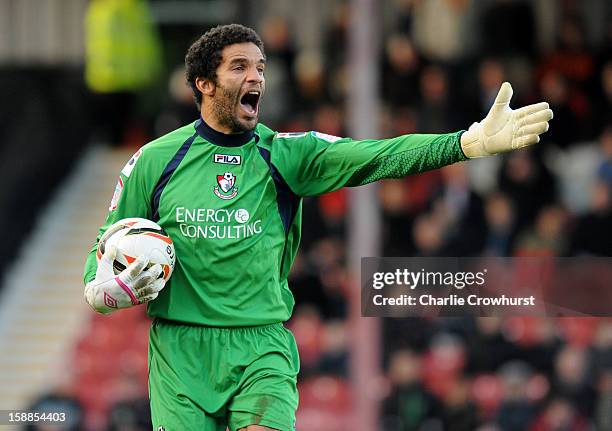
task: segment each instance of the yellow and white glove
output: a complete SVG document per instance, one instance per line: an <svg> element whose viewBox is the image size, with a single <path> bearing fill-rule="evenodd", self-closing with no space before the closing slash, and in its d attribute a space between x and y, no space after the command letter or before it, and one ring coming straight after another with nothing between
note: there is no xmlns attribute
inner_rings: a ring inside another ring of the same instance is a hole
<svg viewBox="0 0 612 431"><path fill-rule="evenodd" d="M546 102L529 105L515 110L511 109L509 104L513 94L512 86L508 82L504 82L501 87L493 105L485 118L480 122L474 123L461 137L461 146L464 153L468 158L484 157L506 152L538 143L540 139L539 135L545 132L550 128L548 123L553 117L553 113Z"/></svg>
<svg viewBox="0 0 612 431"><path fill-rule="evenodd" d="M144 255L140 256L118 275L113 272L113 264L117 250L116 246L109 246L99 262L95 279L86 284L84 295L86 301L94 311L107 314L119 309L127 308L150 301L156 298L165 284L164 278L158 278L162 271L161 265L157 264L144 271L150 260Z"/></svg>

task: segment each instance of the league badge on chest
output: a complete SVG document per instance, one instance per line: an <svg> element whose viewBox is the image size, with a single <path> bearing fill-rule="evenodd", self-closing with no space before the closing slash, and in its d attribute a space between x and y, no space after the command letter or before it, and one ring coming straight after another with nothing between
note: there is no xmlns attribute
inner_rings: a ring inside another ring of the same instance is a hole
<svg viewBox="0 0 612 431"><path fill-rule="evenodd" d="M235 185L236 177L232 172L226 172L222 175L217 175L216 177L218 185L214 187L214 191L215 195L224 200L228 200L233 198L238 194L238 189Z"/></svg>

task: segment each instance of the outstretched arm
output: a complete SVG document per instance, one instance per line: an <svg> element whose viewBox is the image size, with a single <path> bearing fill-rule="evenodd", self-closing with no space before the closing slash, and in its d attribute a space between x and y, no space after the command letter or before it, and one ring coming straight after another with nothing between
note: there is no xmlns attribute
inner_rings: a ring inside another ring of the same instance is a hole
<svg viewBox="0 0 612 431"><path fill-rule="evenodd" d="M548 105L544 102L513 110L508 106L513 92L509 83L503 83L494 104L487 116L481 121L473 124L469 130L445 134L410 134L382 140L353 140L349 138L340 138L314 132L304 133L277 134L271 148L272 162L293 192L300 196L317 195L338 189L345 186L358 186L382 179L397 178L438 168L470 158L482 157L510 151L539 142L539 135L548 130L548 121L554 116Z"/></svg>

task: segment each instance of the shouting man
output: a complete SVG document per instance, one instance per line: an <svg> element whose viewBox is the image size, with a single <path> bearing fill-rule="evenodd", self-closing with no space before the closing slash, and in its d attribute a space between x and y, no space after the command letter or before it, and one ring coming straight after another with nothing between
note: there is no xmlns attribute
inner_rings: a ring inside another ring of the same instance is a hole
<svg viewBox="0 0 612 431"><path fill-rule="evenodd" d="M291 317L294 302L287 280L301 237L301 198L330 192L345 186L358 186L382 179L403 177L473 158L494 155L537 143L553 115L546 102L511 110L512 86L504 82L487 117L464 131L436 135L414 134L382 140L354 140L315 132L277 133L257 121L265 86L266 59L261 38L251 29L234 24L215 27L199 38L186 52L186 74L201 115L199 119L143 146L122 171L117 192L100 236L116 221L129 217L149 218L162 226L174 241L178 263L165 289L159 275L159 266L144 271L149 259L143 255L117 276L112 269L116 248L107 249L98 266L94 246L87 260L85 272L85 298L94 310L104 313L132 306L131 296L148 303L147 312L153 319L149 339L150 399L154 429L169 431L219 431L294 430L298 396L296 384L300 361L294 337L282 324ZM117 308L107 306L103 295L112 295Z"/></svg>

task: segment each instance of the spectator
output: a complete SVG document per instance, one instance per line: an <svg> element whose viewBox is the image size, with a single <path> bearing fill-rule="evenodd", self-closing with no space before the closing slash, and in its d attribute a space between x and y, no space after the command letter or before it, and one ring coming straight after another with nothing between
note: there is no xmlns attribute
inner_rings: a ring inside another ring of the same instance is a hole
<svg viewBox="0 0 612 431"><path fill-rule="evenodd" d="M169 96L170 100L165 108L157 117L155 123L155 130L156 136L160 136L194 120L198 117L197 111L194 107L193 94L185 81L185 75L184 66L179 66L171 74L169 80Z"/></svg>
<svg viewBox="0 0 612 431"><path fill-rule="evenodd" d="M520 231L531 222L545 205L553 203L557 200L557 186L551 173L541 160L532 151L516 151L504 159L498 178L499 190L508 196L516 209L516 227Z"/></svg>
<svg viewBox="0 0 612 431"><path fill-rule="evenodd" d="M425 386L429 390L436 396L442 399L448 395L451 390L452 386L462 375L466 361L466 347L464 342L459 336L442 330L432 337L430 343L428 351L424 355L423 377Z"/></svg>
<svg viewBox="0 0 612 431"><path fill-rule="evenodd" d="M536 370L545 374L548 378L552 378L554 371L554 358L557 353L563 346L563 340L559 333L558 323L553 319L545 317L524 317L508 317L504 323L504 332L512 343L517 347L520 359Z"/></svg>
<svg viewBox="0 0 612 431"><path fill-rule="evenodd" d="M546 72L552 70L556 71L569 81L572 88L578 90L584 97L589 89L593 85L595 76L595 60L592 55L587 49L585 42L585 32L582 24L577 16L570 15L566 15L562 22L556 49L547 56L540 66L541 71Z"/></svg>
<svg viewBox="0 0 612 431"><path fill-rule="evenodd" d="M485 215L487 227L487 235L485 243L484 255L493 256L506 256L510 255L515 237L516 231L515 227L516 221L516 215L514 207L506 195L502 193L493 193L487 197L485 204Z"/></svg>
<svg viewBox="0 0 612 431"><path fill-rule="evenodd" d="M348 374L349 359L348 352L348 344L346 326L343 320L337 319L328 321L325 325L324 330L322 344L322 352L318 368L321 373L328 375L335 375L340 377L347 378Z"/></svg>
<svg viewBox="0 0 612 431"><path fill-rule="evenodd" d="M148 396L134 371L137 370L124 369L119 377L115 379L112 393L114 401L109 410L109 427L108 431L144 431L152 429L151 415Z"/></svg>
<svg viewBox="0 0 612 431"><path fill-rule="evenodd" d="M612 376L605 374L610 374L612 371L612 321L605 319L601 319L599 322L592 345L590 353L593 362L594 372L595 375L602 378L604 386L607 381L606 379Z"/></svg>
<svg viewBox="0 0 612 431"><path fill-rule="evenodd" d="M597 171L597 175L600 181L601 181L608 187L610 192L612 192L612 124L604 129L600 137L600 142L602 161Z"/></svg>
<svg viewBox="0 0 612 431"><path fill-rule="evenodd" d="M567 254L569 246L566 233L567 215L564 209L558 206L549 206L543 208L538 215L533 226L527 229L517 238L517 242L514 253L517 256L563 256Z"/></svg>
<svg viewBox="0 0 612 431"><path fill-rule="evenodd" d="M154 83L159 77L161 70L161 49L157 30L154 26L147 2L142 0L94 0L89 3L85 21L86 33L85 78L88 86L94 96L94 116L97 126L101 126L103 137L114 144L122 143L126 137L126 133L134 116L137 92Z"/></svg>
<svg viewBox="0 0 612 431"><path fill-rule="evenodd" d="M441 67L435 66L428 66L423 71L421 75L420 84L421 104L420 102L419 130L423 133L439 133L450 128L456 123L454 111L450 105L448 83L446 73Z"/></svg>
<svg viewBox="0 0 612 431"><path fill-rule="evenodd" d="M314 307L320 306L325 300L325 294L319 278L317 274L310 263L306 258L302 252L298 252L289 276L289 284L295 299L296 306L308 305Z"/></svg>
<svg viewBox="0 0 612 431"><path fill-rule="evenodd" d="M332 319L344 319L348 317L348 305L347 282L347 276L345 268L340 264L335 264L321 270L320 278L325 294L325 299L322 306L324 317Z"/></svg>
<svg viewBox="0 0 612 431"><path fill-rule="evenodd" d="M579 414L571 403L564 399L560 398L554 398L548 402L543 412L535 421L533 425L529 427L529 431L587 431L591 429L587 421Z"/></svg>
<svg viewBox="0 0 612 431"><path fill-rule="evenodd" d="M480 89L479 94L480 95L478 115L486 115L493 104L498 90L501 85L507 78L502 64L499 60L492 58L487 58L480 63L478 71L478 81Z"/></svg>
<svg viewBox="0 0 612 431"><path fill-rule="evenodd" d="M385 46L382 76L382 94L385 100L388 101L393 108L408 107L414 108L418 100L418 89L421 61L412 41L408 36L404 34L397 33L391 35L386 41Z"/></svg>
<svg viewBox="0 0 612 431"><path fill-rule="evenodd" d="M590 212L578 218L571 236L572 254L590 254L612 256L612 240L610 232L612 232L612 126L608 126L600 136L601 162L597 170L597 181L591 193Z"/></svg>
<svg viewBox="0 0 612 431"><path fill-rule="evenodd" d="M302 379L316 373L320 357L322 340L323 324L320 313L316 307L311 305L299 305L295 310L288 326L289 326L297 342L300 343L300 376Z"/></svg>
<svg viewBox="0 0 612 431"><path fill-rule="evenodd" d="M109 426L108 431L147 431L152 429L151 416L148 397L144 396L139 398L120 401L116 403L111 407L109 417Z"/></svg>
<svg viewBox="0 0 612 431"><path fill-rule="evenodd" d="M592 193L591 211L578 219L572 232L571 243L572 255L588 254L606 256L612 256L612 240L610 236L612 231L612 200L610 194L610 189L608 185L600 181L596 184Z"/></svg>
<svg viewBox="0 0 612 431"><path fill-rule="evenodd" d="M612 429L612 371L607 370L600 376L599 387L599 395L596 407L595 418L596 425L598 430L607 430Z"/></svg>
<svg viewBox="0 0 612 431"><path fill-rule="evenodd" d="M343 0L334 4L331 19L327 26L323 50L324 50L325 66L325 70L334 70L344 65L347 61L346 56L348 52L347 45L350 19L352 14L350 4L347 0Z"/></svg>
<svg viewBox="0 0 612 431"><path fill-rule="evenodd" d="M479 421L477 415L476 407L470 397L470 382L464 378L460 378L452 383L450 390L443 400L442 422L444 426L444 431L471 431L477 428Z"/></svg>
<svg viewBox="0 0 612 431"><path fill-rule="evenodd" d="M475 34L473 30L475 15L475 2L468 0L430 0L414 2L413 35L419 49L428 59L446 64L458 62L467 57L472 53L476 45Z"/></svg>
<svg viewBox="0 0 612 431"><path fill-rule="evenodd" d="M421 358L413 352L408 350L399 350L392 355L390 362L388 374L391 385L391 391L388 397L383 401L382 410L382 429L386 431L407 431L418 430L428 419L439 417L440 409L439 401L425 389L421 381Z"/></svg>
<svg viewBox="0 0 612 431"><path fill-rule="evenodd" d="M468 351L467 371L473 375L479 373L492 373L497 372L501 365L513 359L518 359L520 355L520 349L508 340L506 335L502 331L503 320L499 317L479 317L475 319L476 327L476 333L470 333L466 339Z"/></svg>
<svg viewBox="0 0 612 431"><path fill-rule="evenodd" d="M578 412L586 417L592 417L594 409L596 394L592 385L591 365L588 358L587 353L584 349L572 346L566 346L555 356L555 375L552 384L552 393L566 398L576 408Z"/></svg>
<svg viewBox="0 0 612 431"><path fill-rule="evenodd" d="M441 256L443 247L445 244L442 234L444 227L440 220L429 214L422 214L418 216L413 225L412 233L415 246L415 256L430 257Z"/></svg>
<svg viewBox="0 0 612 431"><path fill-rule="evenodd" d="M552 127L549 134L546 139L563 149L567 148L581 138L579 119L577 114L570 104L572 95L567 80L557 70L550 70L543 75L540 84L540 92L545 100L546 99L555 113L555 127Z"/></svg>
<svg viewBox="0 0 612 431"><path fill-rule="evenodd" d="M382 215L384 222L382 223L383 247L383 252L385 256L408 256L414 253L414 247L410 233L412 228L413 218L407 210L405 191L407 184L402 181L383 181L378 189L379 195L379 201L382 208Z"/></svg>
<svg viewBox="0 0 612 431"><path fill-rule="evenodd" d="M612 124L612 60L607 60L602 66L599 78L599 85L594 98L595 109L593 109L593 113L596 118L596 130L599 131Z"/></svg>
<svg viewBox="0 0 612 431"><path fill-rule="evenodd" d="M456 164L441 169L443 184L433 197L431 205L431 215L440 229L441 227L442 243L439 248L439 252L446 256L476 256L481 252L484 246L485 234L485 226L483 206L481 198L470 189L465 165Z"/></svg>
<svg viewBox="0 0 612 431"><path fill-rule="evenodd" d="M273 127L279 125L285 118L289 112L299 109L299 104L295 88L290 83L294 82L293 67L297 54L291 35L288 22L285 18L279 16L267 17L262 25L261 35L266 49L266 108L262 113L262 121L268 123Z"/></svg>
<svg viewBox="0 0 612 431"><path fill-rule="evenodd" d="M25 431L78 431L84 429L84 409L80 401L73 396L70 390L61 386L58 390L51 392L41 396L37 399L28 407L27 411L50 414L53 413L64 413L66 420L58 426L57 423L42 422L30 424L25 427Z"/></svg>
<svg viewBox="0 0 612 431"><path fill-rule="evenodd" d="M312 50L308 51L303 51L298 54L294 63L294 67L293 71L296 81L296 88L300 102L298 110L302 110L311 111L322 102L328 101L329 97L325 71L322 57L318 52Z"/></svg>
<svg viewBox="0 0 612 431"><path fill-rule="evenodd" d="M527 388L528 382L532 375L531 369L527 364L517 361L507 362L500 370L499 374L502 380L504 395L503 400L498 413L496 421L499 426L501 431L523 431L527 429L535 415L535 408L530 402L527 396Z"/></svg>

